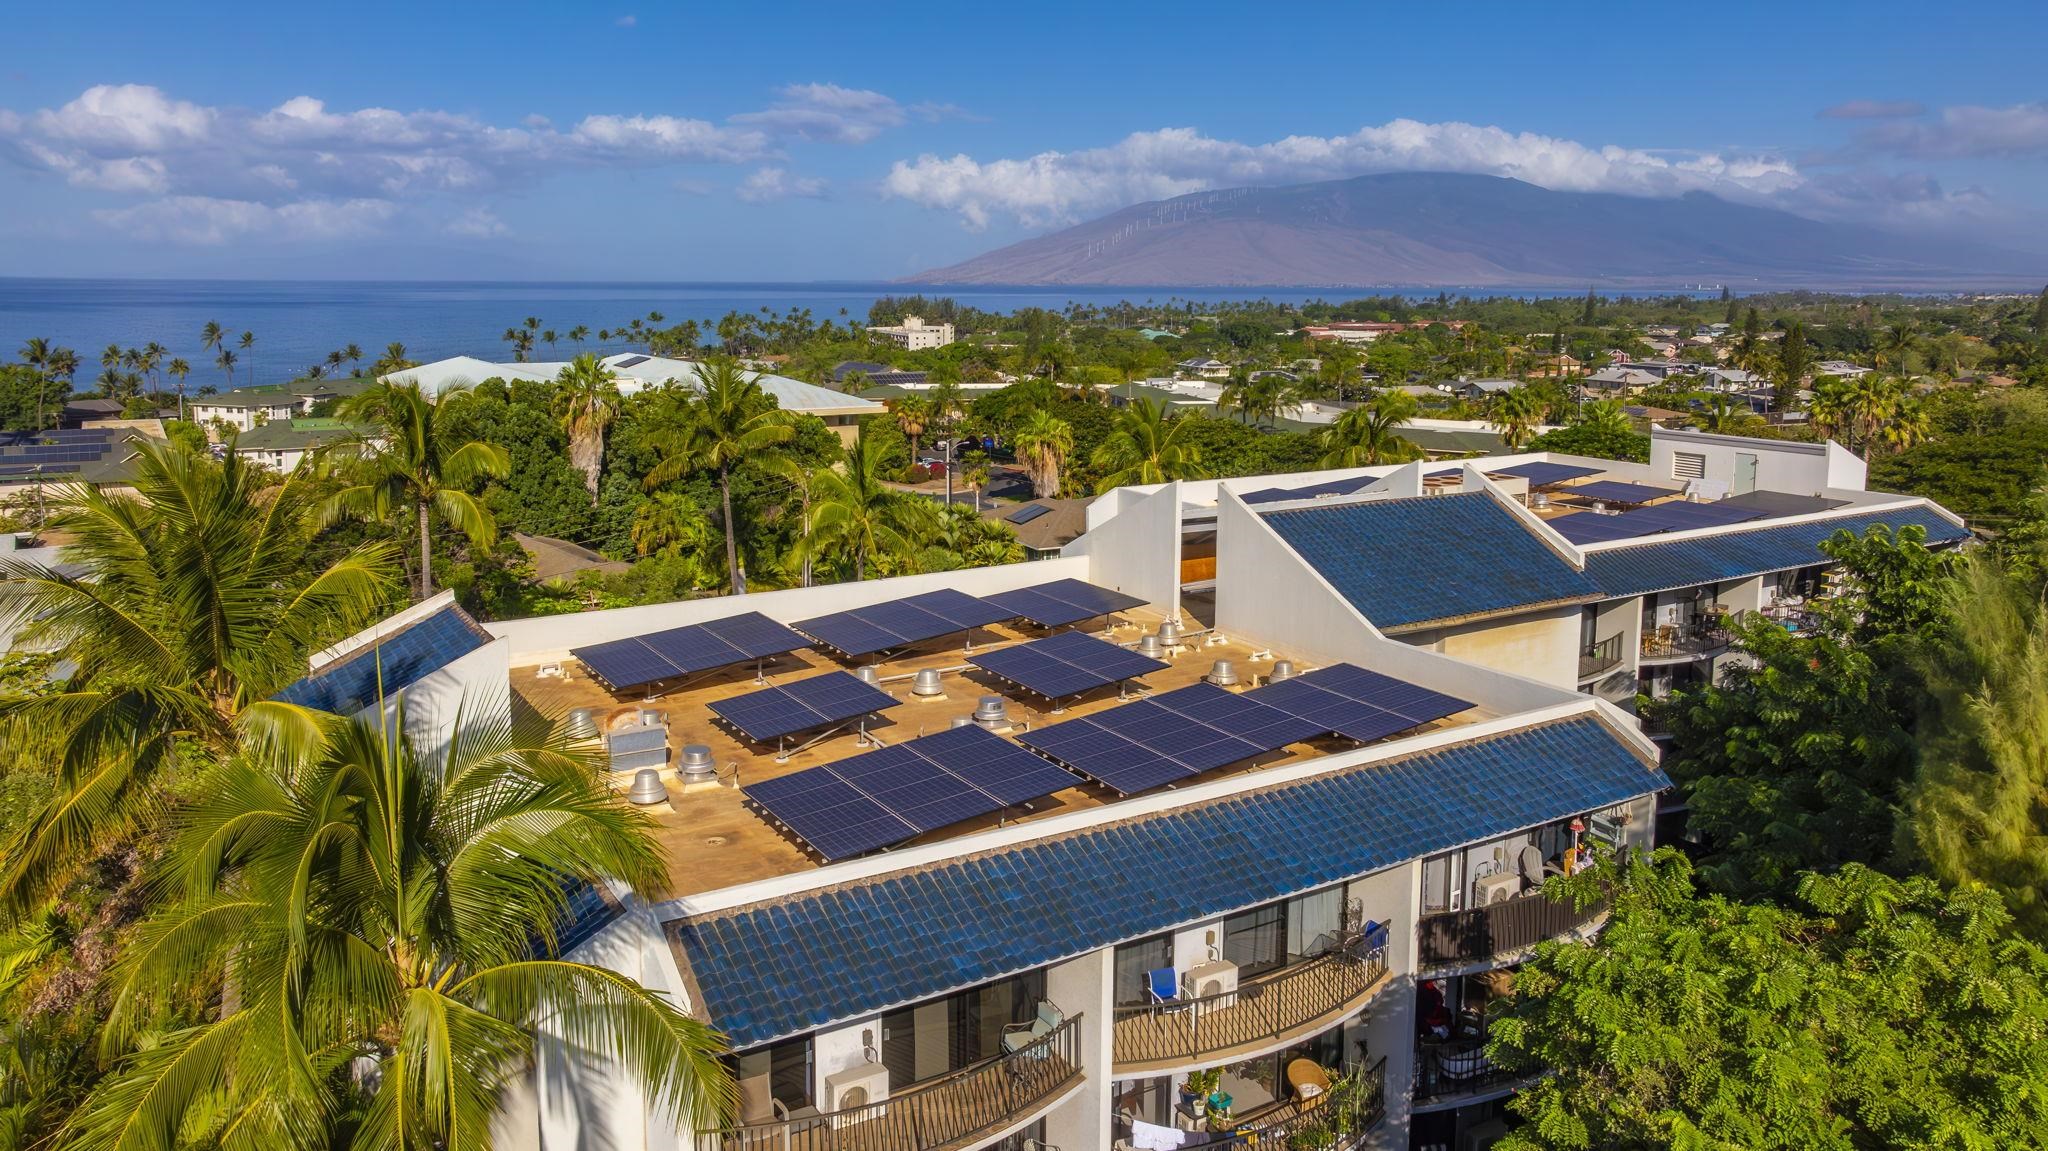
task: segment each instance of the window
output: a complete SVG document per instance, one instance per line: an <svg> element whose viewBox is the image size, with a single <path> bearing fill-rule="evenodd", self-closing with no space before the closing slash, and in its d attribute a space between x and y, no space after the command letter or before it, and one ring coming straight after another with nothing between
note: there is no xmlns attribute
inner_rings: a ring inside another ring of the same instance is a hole
<svg viewBox="0 0 2048 1151"><path fill-rule="evenodd" d="M1116 1006L1149 1003L1149 972L1173 965L1172 935L1167 933L1118 945L1114 954L1114 993Z"/></svg>
<svg viewBox="0 0 2048 1151"><path fill-rule="evenodd" d="M788 1109L795 1110L812 1105L813 1051L810 1036L804 1036L744 1052L736 1056L736 1077L754 1093L764 1084L768 1095Z"/></svg>
<svg viewBox="0 0 2048 1151"><path fill-rule="evenodd" d="M1703 479L1705 475L1705 455L1696 453L1676 452L1673 458L1673 477L1683 479Z"/></svg>

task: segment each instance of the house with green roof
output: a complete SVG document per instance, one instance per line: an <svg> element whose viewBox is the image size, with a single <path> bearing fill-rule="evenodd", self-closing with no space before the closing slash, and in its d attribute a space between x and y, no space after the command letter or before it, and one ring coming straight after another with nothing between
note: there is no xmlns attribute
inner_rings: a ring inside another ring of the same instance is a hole
<svg viewBox="0 0 2048 1151"><path fill-rule="evenodd" d="M270 420L236 436L233 448L235 454L283 472L293 471L310 451L361 436L367 430L363 426L332 418L299 417Z"/></svg>
<svg viewBox="0 0 2048 1151"><path fill-rule="evenodd" d="M355 395L375 382L371 377L335 377L316 379L303 379L281 384L254 385L217 394L192 397L189 407L193 420L203 426L226 426L244 434L267 422L307 416L319 402Z"/></svg>

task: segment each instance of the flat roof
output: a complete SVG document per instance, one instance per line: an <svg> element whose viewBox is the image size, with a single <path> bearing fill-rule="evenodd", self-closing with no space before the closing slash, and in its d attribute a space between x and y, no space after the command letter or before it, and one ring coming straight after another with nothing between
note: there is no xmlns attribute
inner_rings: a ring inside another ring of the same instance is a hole
<svg viewBox="0 0 2048 1151"><path fill-rule="evenodd" d="M573 660L563 662L561 675L541 676L539 666L514 667L511 686L525 701L550 717L592 707L601 730L636 724L642 708L666 713L669 762L662 772L668 801L643 808L656 821L656 838L668 856L671 895L687 896L817 869L823 863L746 801L740 788L865 752L858 729L848 728L791 751L780 763L775 750L752 744L715 719L709 704L759 690L751 666L730 669L648 702L637 692L612 693ZM1003 695L1013 727L1005 735L1114 708L1121 702L1115 686L1088 692L1059 710L997 677L965 665L960 635L932 641L876 666L884 689L902 702L868 720L867 730L889 745L946 729L955 717L972 713L981 695ZM1141 687L1153 694L1199 683L1217 658L1233 660L1248 689L1282 652L1270 652L1236 640L1212 644L1197 636L1188 647L1170 655L1168 668L1144 676ZM1073 785L1031 805L950 825L912 841L910 845L942 842L1008 823L1028 822L1119 802L1111 791L1076 777ZM1312 759L1356 746L1346 739L1316 739L1202 775L1190 783L1232 777L1277 764ZM767 680L775 684L861 665L809 648L769 662ZM1095 620L1082 629L1118 643L1132 643L1163 621L1159 613L1146 606L1117 614L1114 625ZM682 746L708 745L721 776L720 782L683 787L674 771ZM1050 632L1014 622L976 629L975 652L1041 639ZM944 697L918 698L909 691L913 676L922 669L941 669ZM1489 719L1492 713L1477 707L1392 738ZM633 770L611 773L611 784L622 792L633 782Z"/></svg>

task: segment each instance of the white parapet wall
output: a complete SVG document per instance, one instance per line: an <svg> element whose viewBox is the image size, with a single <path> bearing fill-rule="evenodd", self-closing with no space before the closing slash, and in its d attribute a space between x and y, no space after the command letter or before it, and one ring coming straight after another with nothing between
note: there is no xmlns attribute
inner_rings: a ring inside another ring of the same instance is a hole
<svg viewBox="0 0 2048 1151"><path fill-rule="evenodd" d="M1086 556L1090 563L1091 582L1143 598L1166 618L1179 619L1181 522L1182 497L1177 481L1147 492L1120 487L1096 502L1116 500L1116 512L1064 547L1063 557ZM1091 504L1091 524L1096 521Z"/></svg>

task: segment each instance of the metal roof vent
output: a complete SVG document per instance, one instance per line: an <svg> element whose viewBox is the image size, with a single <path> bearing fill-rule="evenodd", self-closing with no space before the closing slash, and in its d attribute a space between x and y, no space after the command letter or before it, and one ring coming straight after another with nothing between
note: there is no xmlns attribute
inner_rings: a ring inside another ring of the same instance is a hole
<svg viewBox="0 0 2048 1151"><path fill-rule="evenodd" d="M1276 660L1267 678L1269 682L1280 682L1294 678L1298 673L1292 660Z"/></svg>
<svg viewBox="0 0 2048 1151"><path fill-rule="evenodd" d="M668 798L658 770L653 768L644 768L637 771L628 794L629 801L638 805L650 805L664 803Z"/></svg>
<svg viewBox="0 0 2048 1151"><path fill-rule="evenodd" d="M858 679L869 686L879 686L880 678L878 671L873 665L859 667L855 674Z"/></svg>
<svg viewBox="0 0 2048 1151"><path fill-rule="evenodd" d="M565 723L565 734L567 739L578 742L599 739L600 732L596 722L593 708L583 707L573 709L568 713Z"/></svg>
<svg viewBox="0 0 2048 1151"><path fill-rule="evenodd" d="M1140 639L1137 648L1139 654L1148 658L1159 659L1163 657L1164 647L1158 634L1146 634Z"/></svg>
<svg viewBox="0 0 2048 1151"><path fill-rule="evenodd" d="M944 695L944 690L940 670L936 668L923 668L916 672L911 690L914 696L930 698Z"/></svg>
<svg viewBox="0 0 2048 1151"><path fill-rule="evenodd" d="M952 718L949 722L949 729L955 729L972 725L977 721L973 715L959 715Z"/></svg>
<svg viewBox="0 0 2048 1151"><path fill-rule="evenodd" d="M1179 647L1182 643L1182 637L1180 625L1170 620L1161 624L1157 634L1160 644L1165 647Z"/></svg>
<svg viewBox="0 0 2048 1151"><path fill-rule="evenodd" d="M1549 493L1545 492L1537 492L1532 495L1532 506L1537 509L1548 509L1551 505L1551 501Z"/></svg>
<svg viewBox="0 0 2048 1151"><path fill-rule="evenodd" d="M1214 685L1227 687L1235 685L1240 681L1233 663L1230 659L1217 659L1205 679Z"/></svg>
<svg viewBox="0 0 2048 1151"><path fill-rule="evenodd" d="M972 717L973 721L982 727L992 730L1010 725L1005 700L1001 695L982 695Z"/></svg>
<svg viewBox="0 0 2048 1151"><path fill-rule="evenodd" d="M647 727L654 727L665 726L667 719L666 711L651 709L644 709L639 712L639 720L641 725Z"/></svg>
<svg viewBox="0 0 2048 1151"><path fill-rule="evenodd" d="M716 766L710 747L702 744L689 744L682 748L677 771L684 784L713 781L716 777Z"/></svg>

